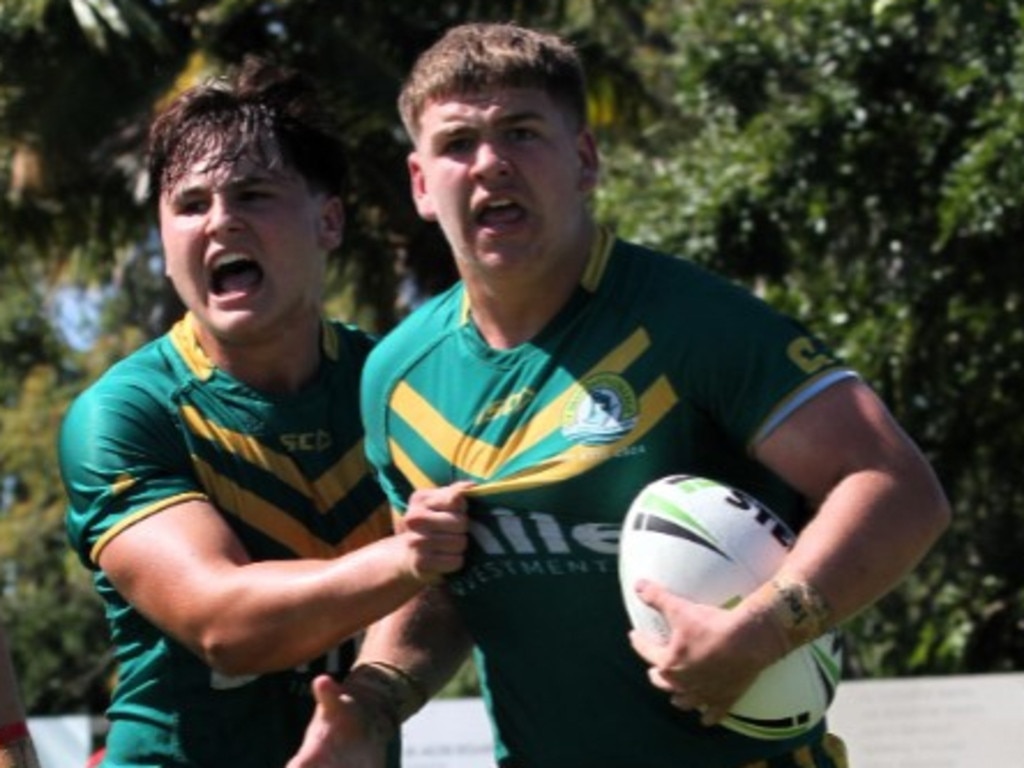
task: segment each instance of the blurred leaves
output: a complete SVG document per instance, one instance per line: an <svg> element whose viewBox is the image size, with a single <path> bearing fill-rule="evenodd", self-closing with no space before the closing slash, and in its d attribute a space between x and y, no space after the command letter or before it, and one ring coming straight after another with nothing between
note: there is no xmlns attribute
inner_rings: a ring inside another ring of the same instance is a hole
<svg viewBox="0 0 1024 768"><path fill-rule="evenodd" d="M85 572L67 550L63 532L63 502L54 454L57 427L67 402L112 362L166 329L182 310L164 277L143 164L145 133L151 115L178 92L237 63L247 54L260 54L300 68L316 79L333 101L344 128L353 171L345 243L332 261L328 310L376 331L389 329L418 298L447 286L455 275L440 231L414 214L406 173L407 144L394 106L401 83L415 56L454 22L513 19L566 31L592 64L591 77L606 119L623 130L654 109L627 56L633 40L645 34L632 4L602 0L486 2L462 0L420 5L328 0L13 0L0 4L0 445L1 617L10 624L27 705L36 713L101 708L111 671L105 628Z"/></svg>
<svg viewBox="0 0 1024 768"><path fill-rule="evenodd" d="M1019 414L1024 382L1024 217L1024 88L1024 6L1019 2L900 0L891 2L695 1L678 6L672 28L675 54L649 82L664 82L666 68L676 76L666 91L686 120L655 122L608 153L601 210L623 233L702 262L746 282L773 303L810 323L877 388L935 465L956 509L953 529L904 587L854 623L851 668L856 675L1019 670L1024 664L1023 562L1013 541L1024 511L1024 495L1017 480L1024 443L1024 423Z"/></svg>
<svg viewBox="0 0 1024 768"><path fill-rule="evenodd" d="M470 19L517 20L561 31L576 43L588 67L590 112L605 154L597 211L622 234L723 271L811 325L874 384L934 463L957 511L953 530L900 590L854 621L849 666L857 676L1024 669L1024 562L1016 547L1024 497L1018 478L1024 442L1020 405L1024 384L1024 4L1019 0L759 0L574 0L393 4L346 0L15 0L0 4L0 563L0 616L10 627L28 704L36 714L100 708L111 670L102 618L85 573L62 541L62 499L53 453L56 427L68 400L108 365L165 329L181 310L163 277L142 164L146 124L166 98L255 52L301 67L329 91L345 127L353 174L345 244L332 263L328 308L371 329L387 330L418 297L439 291L453 279L451 261L437 228L419 220L411 204L395 98L413 58L451 24ZM73 346L70 323L54 320L82 296L87 344ZM466 669L453 691L473 689L473 671Z"/></svg>

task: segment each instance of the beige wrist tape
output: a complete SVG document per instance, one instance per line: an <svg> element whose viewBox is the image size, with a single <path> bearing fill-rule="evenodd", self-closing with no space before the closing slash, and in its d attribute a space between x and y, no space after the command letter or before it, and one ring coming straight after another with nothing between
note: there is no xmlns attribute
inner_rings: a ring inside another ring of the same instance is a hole
<svg viewBox="0 0 1024 768"><path fill-rule="evenodd" d="M402 723L425 705L429 695L424 685L409 673L397 666L386 662L374 661L357 665L348 674L342 684L342 690L356 701L364 717L364 723L370 736L379 740L387 740L397 734Z"/></svg>
<svg viewBox="0 0 1024 768"><path fill-rule="evenodd" d="M787 652L814 640L829 630L832 622L831 611L823 595L811 584L784 576L778 576L766 583L747 598L752 608L767 615L780 630Z"/></svg>

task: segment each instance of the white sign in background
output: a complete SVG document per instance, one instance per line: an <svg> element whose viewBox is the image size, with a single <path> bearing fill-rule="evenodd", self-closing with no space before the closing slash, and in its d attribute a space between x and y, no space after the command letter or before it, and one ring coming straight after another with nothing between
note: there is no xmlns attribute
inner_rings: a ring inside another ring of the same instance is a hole
<svg viewBox="0 0 1024 768"><path fill-rule="evenodd" d="M847 742L851 768L1024 768L1024 674L1000 674L859 681L842 683L829 713L830 729Z"/></svg>
<svg viewBox="0 0 1024 768"><path fill-rule="evenodd" d="M829 713L829 729L844 739L849 751L850 768L1024 768L1024 673L843 682ZM491 739L482 702L474 699L433 701L406 724L402 768L492 768Z"/></svg>
<svg viewBox="0 0 1024 768"><path fill-rule="evenodd" d="M484 705L481 699L439 699L431 702L418 713L407 721L403 729L402 768L493 768L493 743Z"/></svg>
<svg viewBox="0 0 1024 768"><path fill-rule="evenodd" d="M28 725L42 768L84 768L91 752L91 717L84 715L29 718Z"/></svg>
<svg viewBox="0 0 1024 768"><path fill-rule="evenodd" d="M830 729L842 737L849 748L850 768L1024 768L1024 673L1000 674L843 682L829 714ZM434 700L407 722L403 732L403 768L493 768L492 742L482 700L476 699ZM85 716L31 718L28 724L39 751L42 768L83 768L90 752L90 719Z"/></svg>

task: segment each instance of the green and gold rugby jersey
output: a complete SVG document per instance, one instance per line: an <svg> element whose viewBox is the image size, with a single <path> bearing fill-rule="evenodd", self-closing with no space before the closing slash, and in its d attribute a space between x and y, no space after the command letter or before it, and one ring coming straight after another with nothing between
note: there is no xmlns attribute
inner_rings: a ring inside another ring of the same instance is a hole
<svg viewBox="0 0 1024 768"><path fill-rule="evenodd" d="M308 684L318 671L346 672L355 652L350 642L301 669L238 679L217 675L196 656L150 623L119 595L97 564L102 548L129 525L190 498L211 501L223 514L254 560L334 557L390 534L389 508L366 463L358 402L359 377L373 340L358 330L336 322L323 323L323 363L315 381L297 395L271 396L256 391L212 365L196 343L191 316L187 315L171 331L115 365L73 403L62 426L58 455L70 503L67 515L68 537L83 563L94 572L94 584L104 601L118 663L118 682L107 714L111 723L105 766L235 766L281 768L298 748L314 707Z"/></svg>
<svg viewBox="0 0 1024 768"><path fill-rule="evenodd" d="M617 552L622 521L633 497L650 481L677 472L712 477L752 492L799 529L808 515L794 492L750 458L749 448L803 402L839 379L854 375L800 325L776 313L742 289L687 262L603 236L572 299L537 338L508 351L491 349L475 330L461 283L421 307L380 343L368 360L362 392L368 454L396 508L404 509L410 490L470 479L480 484L472 491L470 548L466 566L447 582L474 637L485 697L496 731L497 759L524 766L666 768L726 768L787 751L822 734L778 742L756 741L721 728L707 728L669 705L668 697L648 683L644 664L628 644L629 627L617 579Z"/></svg>

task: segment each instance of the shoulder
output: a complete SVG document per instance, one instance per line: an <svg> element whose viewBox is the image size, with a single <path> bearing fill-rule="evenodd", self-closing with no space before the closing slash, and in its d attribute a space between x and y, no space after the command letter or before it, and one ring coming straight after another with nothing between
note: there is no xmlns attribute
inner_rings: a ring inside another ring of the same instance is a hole
<svg viewBox="0 0 1024 768"><path fill-rule="evenodd" d="M683 327L692 330L701 329L701 336L720 332L732 335L744 328L750 331L760 325L788 325L792 320L771 306L746 286L684 257L676 256L618 239L610 255L598 292L609 306L646 324L667 328L675 335Z"/></svg>
<svg viewBox="0 0 1024 768"><path fill-rule="evenodd" d="M62 420L59 439L60 456L65 460L101 443L109 446L135 444L163 433L167 426L173 427L172 403L176 401L178 391L183 385L179 361L175 362L176 353L166 336L149 343L115 364L74 398Z"/></svg>
<svg viewBox="0 0 1024 768"><path fill-rule="evenodd" d="M458 331L462 295L461 284L457 284L449 290L429 300L414 311L380 341L368 357L363 373L360 398L369 454L373 455L375 439L384 434L386 406L400 382L419 366L423 365Z"/></svg>
<svg viewBox="0 0 1024 768"><path fill-rule="evenodd" d="M405 369L413 361L422 357L459 327L463 295L462 283L458 283L446 291L428 300L417 308L381 339L369 357L368 372L379 374L397 368Z"/></svg>
<svg viewBox="0 0 1024 768"><path fill-rule="evenodd" d="M181 386L181 376L173 360L176 354L168 338L164 336L145 345L113 365L76 397L72 404L69 415L77 410L100 408L111 408L116 411L127 411L139 408L147 408L154 403L162 403L173 397L175 390Z"/></svg>
<svg viewBox="0 0 1024 768"><path fill-rule="evenodd" d="M670 254L620 239L616 241L609 260L609 277L629 279L645 281L651 289L660 292L684 292L689 295L701 295L708 291L720 296L734 296L743 300L756 299L747 287L684 256Z"/></svg>

